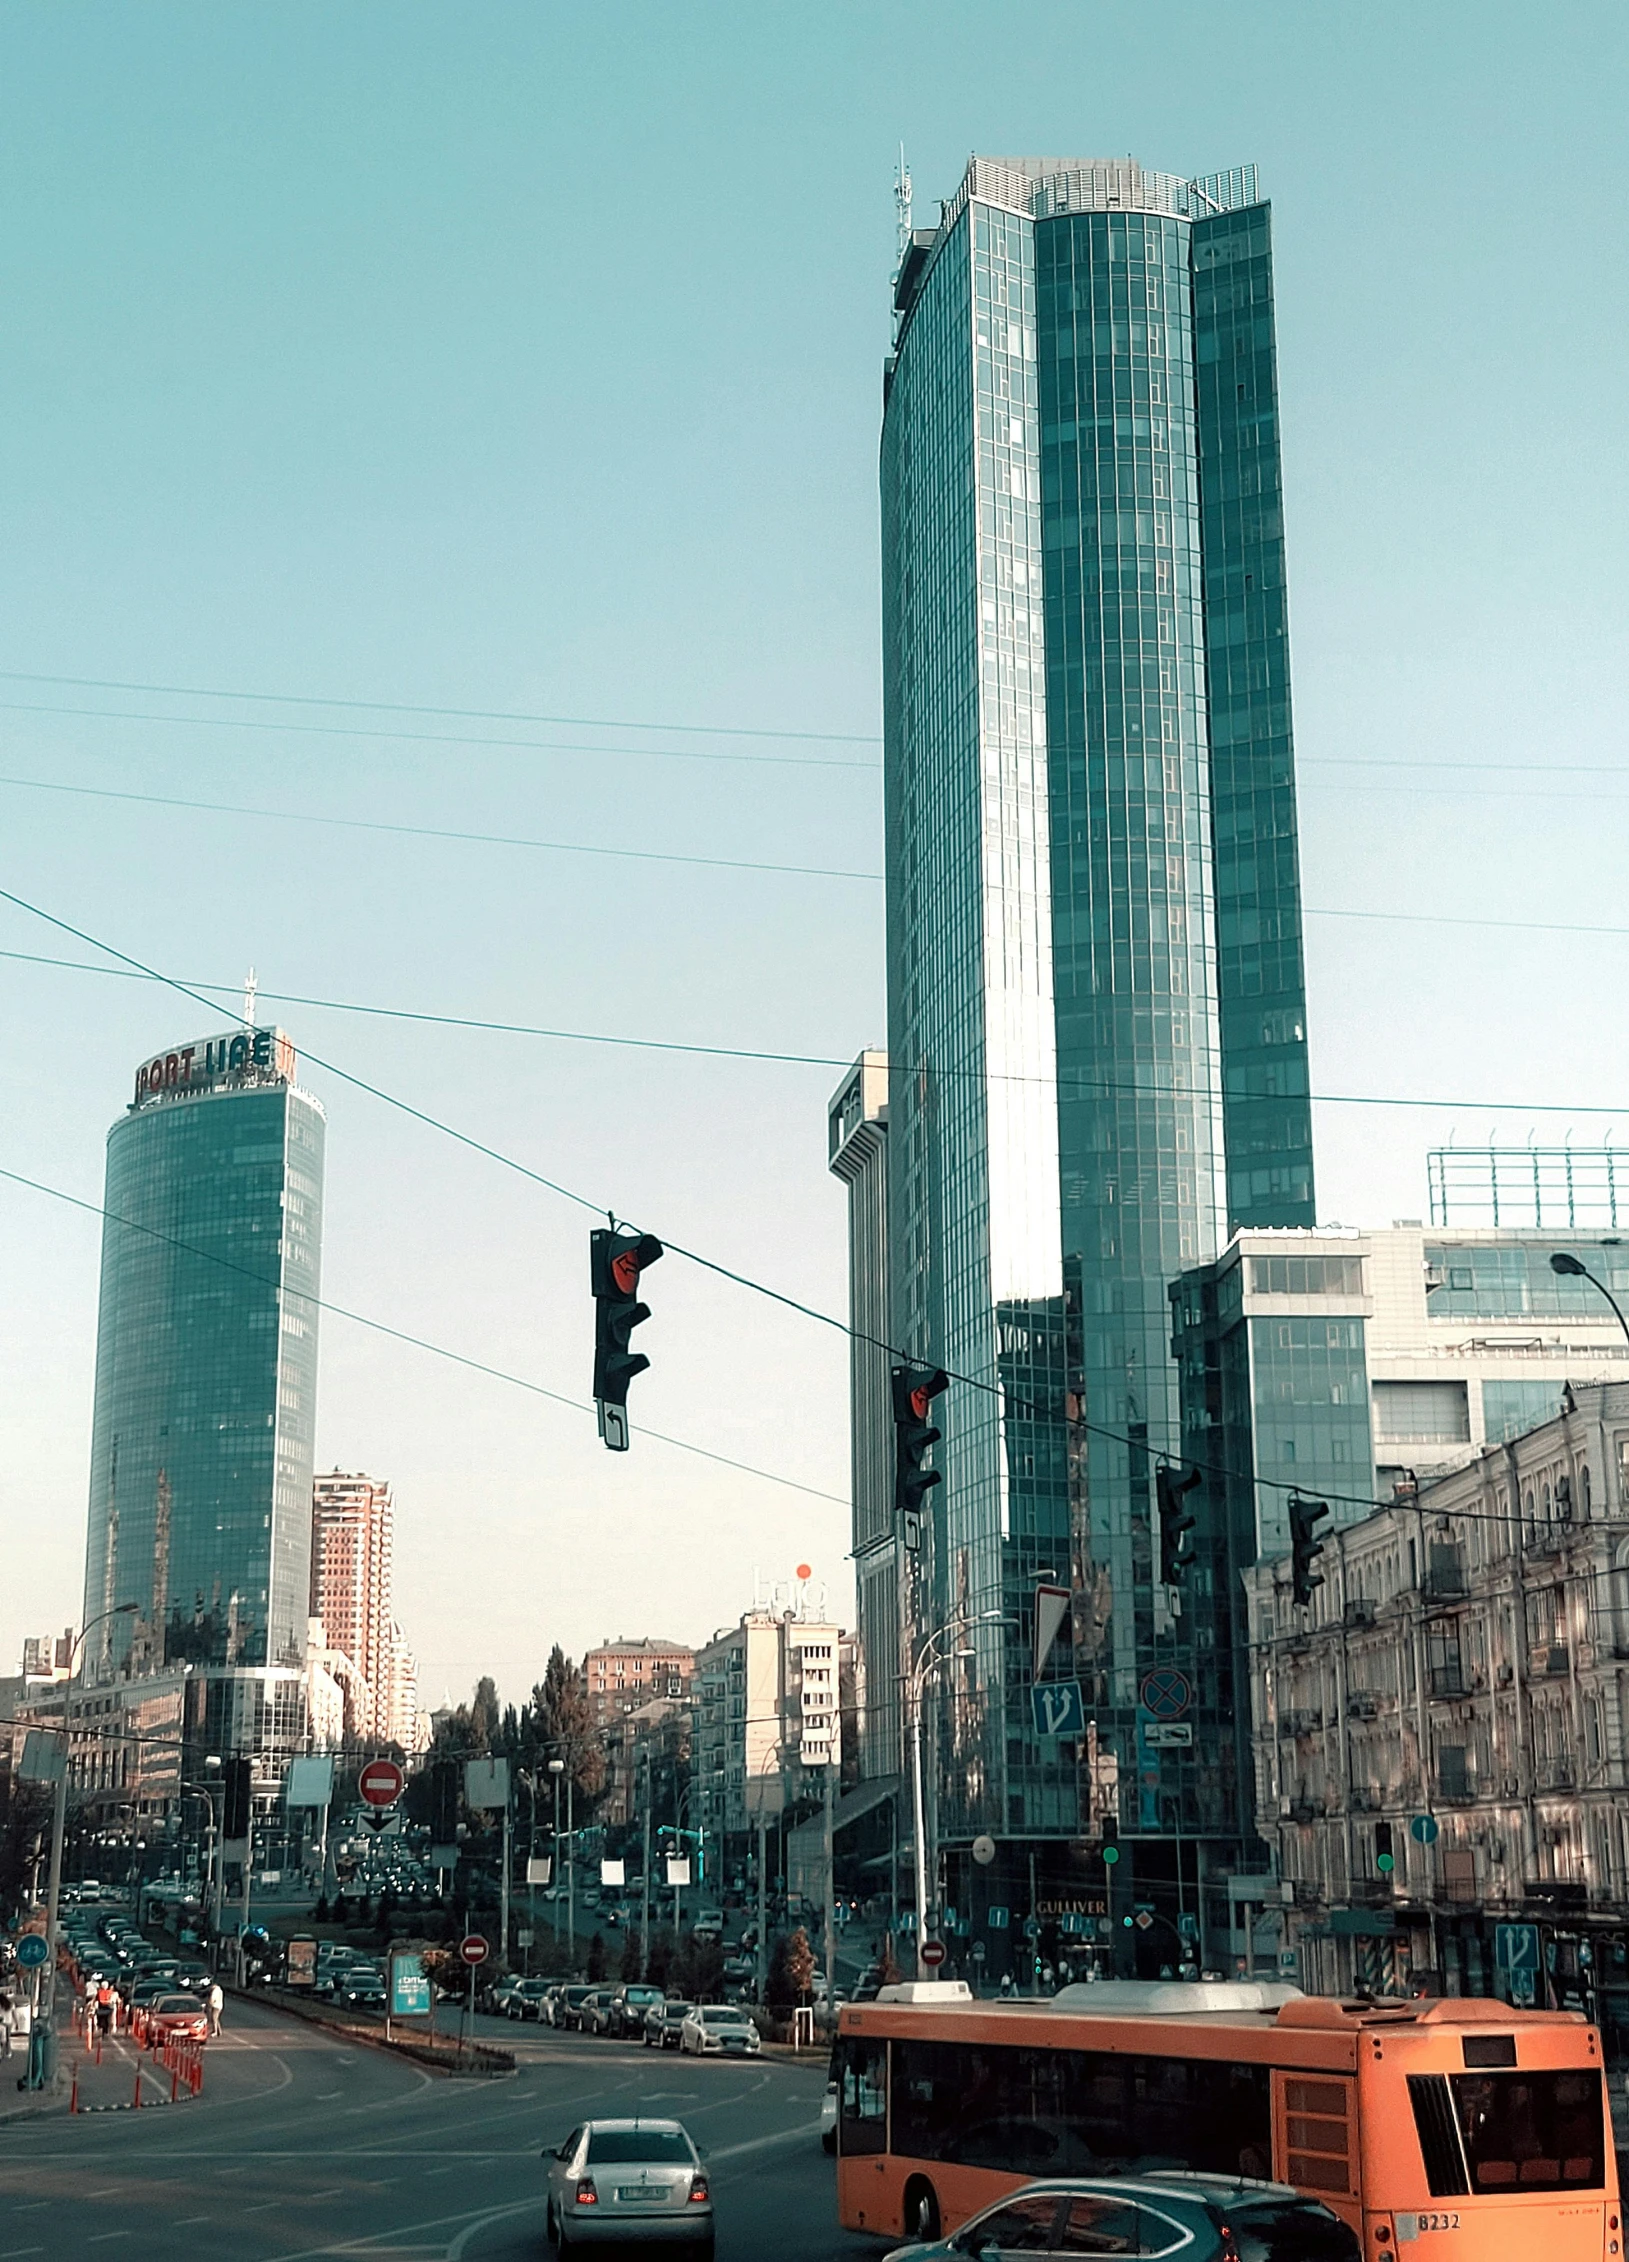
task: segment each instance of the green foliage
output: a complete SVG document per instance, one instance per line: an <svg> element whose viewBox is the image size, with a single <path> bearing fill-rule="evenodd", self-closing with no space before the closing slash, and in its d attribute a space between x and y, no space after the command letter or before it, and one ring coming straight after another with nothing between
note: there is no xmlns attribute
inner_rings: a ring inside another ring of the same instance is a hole
<svg viewBox="0 0 1629 2262"><path fill-rule="evenodd" d="M671 1932L665 1928L652 1933L645 1975L650 1983L666 1990L673 1978L676 1958L675 1940Z"/></svg>
<svg viewBox="0 0 1629 2262"><path fill-rule="evenodd" d="M642 1980L644 1976L640 1947L639 1932L631 1925L625 1932L620 1955L618 1977L625 1982L636 1982Z"/></svg>
<svg viewBox="0 0 1629 2262"><path fill-rule="evenodd" d="M602 1936L596 1931L589 1945L586 1966L586 1977L591 1984L603 1981L607 1975L607 1959L605 1946Z"/></svg>

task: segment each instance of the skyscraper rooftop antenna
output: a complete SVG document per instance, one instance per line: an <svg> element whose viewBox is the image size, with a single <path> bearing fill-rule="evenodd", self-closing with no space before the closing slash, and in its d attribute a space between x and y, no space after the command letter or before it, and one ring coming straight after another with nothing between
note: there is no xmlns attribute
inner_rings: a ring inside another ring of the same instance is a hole
<svg viewBox="0 0 1629 2262"><path fill-rule="evenodd" d="M901 141L894 185L897 224L896 263L896 278L910 244L912 232L912 182L906 159L904 145Z"/></svg>
<svg viewBox="0 0 1629 2262"><path fill-rule="evenodd" d="M258 984L255 970L252 965L247 972L244 988L243 1020L246 1027L253 1028L255 1024Z"/></svg>

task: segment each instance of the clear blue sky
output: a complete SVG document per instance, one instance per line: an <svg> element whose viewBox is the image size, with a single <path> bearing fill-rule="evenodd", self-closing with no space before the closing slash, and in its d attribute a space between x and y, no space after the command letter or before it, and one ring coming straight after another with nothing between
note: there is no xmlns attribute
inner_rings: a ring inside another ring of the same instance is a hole
<svg viewBox="0 0 1629 2262"><path fill-rule="evenodd" d="M641 722L872 734L878 727L876 443L898 141L906 141L921 211L954 188L969 151L1115 154L1184 173L1255 159L1274 203L1307 898L1315 908L1629 927L1619 902L1625 805L1622 130L1626 13L1613 5L898 5L63 7L50 0L1 21L0 669ZM879 890L873 883L577 857L73 797L0 784L0 885L180 976L432 1012L845 1058L883 1035ZM318 1460L392 1475L400 1497L399 1606L434 1698L489 1668L517 1696L547 1652L621 1630L701 1637L804 1558L849 1609L843 1509L651 1445L612 1460L586 1420L334 1320L325 1327ZM874 769L654 759L639 746L871 762L874 746L535 727L569 752L217 727L269 709L0 680L0 775L332 816L874 872L881 852ZM835 1311L844 1296L841 1192L824 1170L824 1105L837 1071L677 1058L284 1008L295 1039L622 1213ZM1315 1089L1503 1102L1502 1112L1319 1109L1321 1211L1351 1223L1421 1213L1428 1142L1567 1129L1535 1103L1628 1108L1623 937L1315 917L1310 926ZM325 1288L339 1302L581 1398L589 1383L585 1214L310 1069L331 1121ZM97 1221L0 1184L0 1653L78 1611L95 1317ZM635 1387L635 1419L844 1494L848 1457L842 1343L673 1259L651 1278L653 1374ZM0 960L8 1077L0 1163L97 1200L103 1138L140 1057L213 1018L148 986ZM0 949L94 956L0 904ZM502 735L498 726L400 717L402 731ZM26 711L41 705L146 712L160 722ZM390 719L319 708L299 719L351 727Z"/></svg>

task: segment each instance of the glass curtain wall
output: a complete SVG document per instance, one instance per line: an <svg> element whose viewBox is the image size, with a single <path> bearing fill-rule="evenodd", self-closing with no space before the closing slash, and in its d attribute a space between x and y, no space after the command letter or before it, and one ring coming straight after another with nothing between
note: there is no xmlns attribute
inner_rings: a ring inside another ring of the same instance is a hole
<svg viewBox="0 0 1629 2262"><path fill-rule="evenodd" d="M115 1123L108 1141L85 1603L86 1620L129 1600L139 1611L104 1628L89 1670L128 1660L139 1671L179 1662L223 1666L304 1665L308 1606L317 1337L324 1121L318 1104L289 1086L151 1100Z"/></svg>

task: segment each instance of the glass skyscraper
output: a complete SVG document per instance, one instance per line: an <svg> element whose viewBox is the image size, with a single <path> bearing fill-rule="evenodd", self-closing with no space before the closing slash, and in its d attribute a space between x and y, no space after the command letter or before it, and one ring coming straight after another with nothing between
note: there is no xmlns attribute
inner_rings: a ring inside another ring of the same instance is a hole
<svg viewBox="0 0 1629 2262"><path fill-rule="evenodd" d="M126 1602L138 1606L94 1635L86 1670L305 1666L308 1617L324 1135L322 1106L295 1086L295 1050L281 1030L242 1028L159 1055L139 1069L133 1102L109 1130L85 1586L85 1623Z"/></svg>
<svg viewBox="0 0 1629 2262"><path fill-rule="evenodd" d="M882 439L889 994L889 1199L893 1342L959 1376L941 1402L942 1468L912 1614L918 1636L961 1612L1004 1611L1009 1625L979 1627L937 1688L939 1830L953 1896L1023 1902L1021 1864L1038 1853L1037 1916L1062 1922L1102 1914L1082 1845L1114 1814L1126 1849L1120 1889L1147 1885L1163 1915L1198 1909L1200 1872L1231 1860L1249 1826L1235 1762L1225 1517L1200 1503L1196 1563L1178 1603L1158 1581L1153 1476L1182 1447L1168 1284L1217 1255L1233 1226L1308 1226L1314 1219L1268 208L1250 167L1191 181L1116 162L975 159L936 227L911 234L898 270ZM1090 1730L1066 1744L1036 1734L1029 1696L1029 1597L1047 1571L1073 1587L1071 1671L1084 1687ZM1176 1735L1151 1736L1146 1679L1160 1669L1190 1690ZM960 1854L977 1832L997 1838L997 1864L976 1892Z"/></svg>

